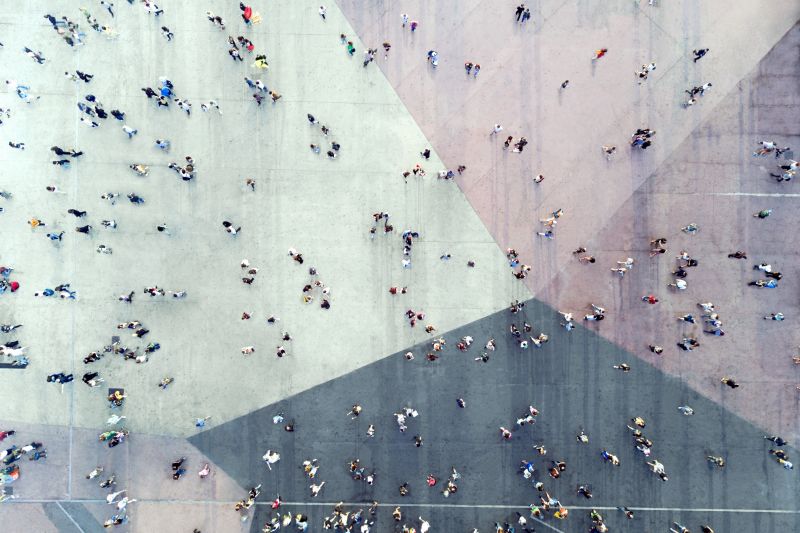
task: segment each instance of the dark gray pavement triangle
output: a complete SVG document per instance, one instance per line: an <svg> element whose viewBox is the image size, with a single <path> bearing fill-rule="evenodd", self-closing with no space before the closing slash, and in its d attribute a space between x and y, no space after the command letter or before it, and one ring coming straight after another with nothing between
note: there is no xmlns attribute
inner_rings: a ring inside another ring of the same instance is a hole
<svg viewBox="0 0 800 533"><path fill-rule="evenodd" d="M105 531L103 527L91 513L86 508L83 504L74 502L53 503L52 502L41 505L46 515L60 533L99 533Z"/></svg>
<svg viewBox="0 0 800 533"><path fill-rule="evenodd" d="M103 526L87 508L83 503L75 502L64 502L60 505L78 525L81 531L87 533L99 533L105 531ZM117 511L114 507L110 507L113 511L108 514L109 517Z"/></svg>
<svg viewBox="0 0 800 533"><path fill-rule="evenodd" d="M669 509L664 511L639 512L631 522L615 511L604 512L613 531L666 531L671 520L681 518L699 530L699 523L719 524L715 531L800 531L797 472L781 468L768 453L771 444L763 439L763 431L721 406L695 393L677 378L669 376L584 327L566 332L555 310L533 299L516 316L505 310L444 334L448 345L437 362L426 361L427 344L413 347L414 361L404 359L404 351L188 439L244 487L262 483L265 500L279 493L286 502L382 502L387 506L378 515L382 532L394 528L388 505L397 502L432 506L406 509L407 516L433 517L434 531L487 530L496 521L515 516L510 509L437 507L441 505L525 505L538 501L537 491L517 471L522 459L533 460L547 491L565 505ZM663 462L671 480L663 482L650 472L625 425L636 415L648 421L643 433L655 443L651 457ZM512 321L521 328L523 321L533 324L533 333L546 332L551 340L540 349L521 350L508 330ZM444 481L453 465L462 475L457 494L444 499L439 485L428 489L424 479L429 472ZM327 481L319 498L311 499L301 462L312 457L322 464L316 481ZM562 531L588 531L588 511L575 508L567 521L547 521ZM347 465L354 457L377 476L374 486L351 480ZM406 405L418 410L420 415L408 423L408 431L400 434L392 414ZM515 421L533 404L540 412L535 426L515 427ZM289 434L271 420L279 411L296 421L296 431ZM565 460L568 469L555 481L546 474L551 460ZM487 364L475 361L489 337L498 343ZM277 450L283 458L269 471L261 458L267 449ZM615 468L600 459L603 448L618 455L622 464ZM591 501L575 494L578 483L589 483L595 492ZM728 465L723 469L709 467L707 454L724 455ZM457 340L467 334L476 340L467 353L456 349ZM331 507L294 508L318 519ZM252 527L262 526L271 509L260 506ZM353 421L345 414L355 402L364 406L361 416ZM514 428L512 441L501 440L498 427ZM684 509L742 509L738 512L680 512ZM400 498L397 487L408 480L412 494ZM589 444L579 444L575 437L582 427L589 436ZM678 412L678 405L690 405L696 414L687 417ZM626 362L633 368L628 374L611 367ZM538 456L532 445L545 444L548 455ZM423 435L424 445L417 449L412 441L415 434ZM369 423L377 427L374 439L365 435ZM765 514L745 511L769 509L790 512ZM672 357L703 357L699 352L683 353ZM465 410L455 404L458 397L466 399ZM788 448L791 460L798 456Z"/></svg>
<svg viewBox="0 0 800 533"><path fill-rule="evenodd" d="M57 503L46 503L42 505L42 509L45 514L59 533L76 533L80 530L75 525L58 505Z"/></svg>

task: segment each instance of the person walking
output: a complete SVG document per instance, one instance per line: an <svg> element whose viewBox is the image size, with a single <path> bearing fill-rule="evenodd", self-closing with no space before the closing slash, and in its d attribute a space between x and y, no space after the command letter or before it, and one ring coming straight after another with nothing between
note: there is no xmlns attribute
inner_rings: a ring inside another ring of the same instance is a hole
<svg viewBox="0 0 800 533"><path fill-rule="evenodd" d="M700 49L696 49L692 52L694 56L693 61L695 63L699 60L703 58L710 50L709 48L704 48Z"/></svg>

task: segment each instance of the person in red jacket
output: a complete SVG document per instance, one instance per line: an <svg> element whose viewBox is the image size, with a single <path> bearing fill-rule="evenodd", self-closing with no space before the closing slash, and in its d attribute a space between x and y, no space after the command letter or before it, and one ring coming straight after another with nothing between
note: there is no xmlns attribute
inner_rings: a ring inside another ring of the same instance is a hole
<svg viewBox="0 0 800 533"><path fill-rule="evenodd" d="M240 9L242 12L242 17L245 23L250 26L253 13L251 6L245 6L244 3L240 3Z"/></svg>

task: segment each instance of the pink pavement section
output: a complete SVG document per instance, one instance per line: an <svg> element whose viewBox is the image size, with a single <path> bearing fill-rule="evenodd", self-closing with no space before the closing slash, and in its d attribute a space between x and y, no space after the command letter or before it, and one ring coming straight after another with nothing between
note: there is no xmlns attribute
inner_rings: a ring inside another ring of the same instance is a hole
<svg viewBox="0 0 800 533"><path fill-rule="evenodd" d="M103 501L111 490L98 487L98 482L115 472L117 481L112 491L127 489L127 494L138 501L130 504L136 531L161 531L183 529L211 524L219 531L232 531L240 528L240 517L231 504L244 496L247 492L183 438L135 433L113 449L98 440L98 435L109 427L96 429L74 428L36 424L16 424L5 429L15 429L17 433L3 441L4 448L14 444L20 447L33 441L44 442L48 458L38 461L20 460L20 483L13 485L15 495L32 503L3 505L0 510L3 523L17 524L24 528L15 531L55 531L41 505L57 502L83 505L99 524L116 513L116 507ZM170 463L181 456L186 457L186 476L173 481ZM85 476L97 466L103 466L104 470L96 479L88 480ZM211 473L203 480L197 475L205 463L210 463ZM169 504L169 514L164 514L165 504ZM61 512L67 514L70 510L68 505Z"/></svg>
<svg viewBox="0 0 800 533"><path fill-rule="evenodd" d="M683 89L722 77L721 73L734 58L714 48L719 36L748 19L714 15L714 7L674 3L666 15L634 2L614 2L592 7L580 2L528 3L534 18L523 26L514 21L515 2L371 2L341 0L337 2L365 45L380 50L376 61L445 164L452 168L463 163L469 168L457 182L501 248L514 247L533 269L526 282L537 297L559 309L581 313L592 302L608 308L608 320L592 325L604 336L668 372L682 377L687 384L767 430L798 438L800 368L791 363L800 339L791 324L761 320L763 315L778 311L797 317L797 252L791 250L781 228L797 227L796 198L736 195L791 193L793 184L776 184L768 175L775 162L749 157L757 141L774 137L789 145L800 143L794 125L800 121L798 29L762 37L778 44L767 56L755 58L742 75L689 109L682 109ZM715 301L727 333L726 337L705 336L700 327L682 328L675 318L691 311L698 315L697 301ZM690 273L688 291L668 293L675 255L684 247L702 263ZM754 261L771 261L786 277L775 292L747 287ZM649 127L658 131L652 149L631 151L627 140L637 127ZM539 239L540 220L559 207L565 211L552 242ZM570 251L583 244L598 258L593 266L578 265ZM627 257L635 257L638 266L622 280L608 270ZM665 236L669 239L667 255L649 259L649 239ZM502 140L508 135L530 141L521 155L502 150ZM659 67L643 85L635 82L634 69L655 60ZM684 334L699 337L701 349L687 354L674 345ZM705 45L713 52L696 64L691 61L691 49ZM718 383L723 374L735 377L743 386L733 392ZM403 11L420 24L416 33L400 26ZM767 220L752 219L750 213L771 206L777 212ZM654 307L642 303L639 297L654 291L663 301ZM747 249L750 259L739 262L727 259L727 252ZM462 64L467 61L483 66L477 78L468 76ZM692 221L701 225L701 233L691 237L679 229ZM424 59L431 48L439 53L439 67L434 70ZM600 145L617 145L618 154L607 162ZM646 347L650 342L666 346L658 359ZM592 62L594 49L609 47L607 56ZM495 122L505 128L495 139L488 136ZM537 186L531 179L541 172L546 180ZM393 46L384 60L383 41ZM751 31L758 32L758 19L753 19Z"/></svg>

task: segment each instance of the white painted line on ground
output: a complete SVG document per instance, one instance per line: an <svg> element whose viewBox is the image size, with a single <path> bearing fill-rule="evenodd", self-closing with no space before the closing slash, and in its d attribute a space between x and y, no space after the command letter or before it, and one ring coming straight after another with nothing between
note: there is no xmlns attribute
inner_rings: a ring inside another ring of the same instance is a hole
<svg viewBox="0 0 800 533"><path fill-rule="evenodd" d="M800 514L800 509L757 509L735 508L692 508L670 507L637 507L633 506L628 508L635 512L681 512L771 514ZM466 509L485 509L512 510L529 509L529 504L510 505L506 504L473 504L382 502L380 507L439 508ZM236 501L213 500L137 499L138 503L161 504L216 505L236 505ZM5 504L46 503L69 503L105 503L106 499L76 499L66 500L44 499L23 499L19 498L5 502ZM283 501L282 506L334 507L340 502L295 502ZM594 509L608 511L618 510L618 507L604 506L591 506L569 505L566 509L573 510L589 510ZM362 502L342 502L343 505L352 507L367 506L371 503L363 500ZM272 501L255 502L256 506L271 505Z"/></svg>
<svg viewBox="0 0 800 533"><path fill-rule="evenodd" d="M795 198L800 197L800 194L792 193L754 193L734 192L722 193L704 193L713 196L731 196L754 197L770 197L781 198L779 197Z"/></svg>
<svg viewBox="0 0 800 533"><path fill-rule="evenodd" d="M69 519L77 528L81 533L85 533L85 530L82 529L80 525L76 522L70 514L62 505L60 501L55 502L58 506L64 513Z"/></svg>
<svg viewBox="0 0 800 533"><path fill-rule="evenodd" d="M541 519L535 518L532 517L532 520L552 530L556 531L560 533L566 533L562 530L561 530L550 524Z"/></svg>
<svg viewBox="0 0 800 533"><path fill-rule="evenodd" d="M800 510L766 509L741 509L737 508L729 509L682 508L660 507L629 507L630 510L643 512L650 511L681 512L705 512L738 513L785 514L800 514ZM443 503L437 504L390 502L380 504L386 507L392 506L409 507L454 508L477 509L506 509L510 510L529 509L529 504L515 505L493 504L451 504ZM339 502L283 502L282 505L310 506L334 506ZM617 510L617 507L567 505L566 508L570 510ZM366 505L370 502L344 502L344 505L351 506ZM256 505L271 505L271 502L257 502Z"/></svg>

